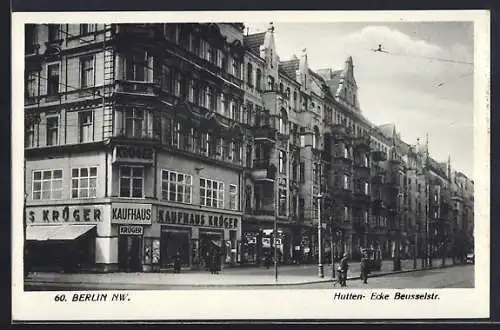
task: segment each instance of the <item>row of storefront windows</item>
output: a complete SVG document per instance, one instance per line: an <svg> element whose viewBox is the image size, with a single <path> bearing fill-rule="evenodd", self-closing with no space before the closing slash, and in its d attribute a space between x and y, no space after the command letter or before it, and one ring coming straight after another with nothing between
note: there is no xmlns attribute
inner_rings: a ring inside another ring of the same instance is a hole
<svg viewBox="0 0 500 330"><path fill-rule="evenodd" d="M238 210L238 186L233 184L229 184L229 200L226 206L224 197L226 186L224 182L200 177L199 182L199 205L217 208L228 208L232 210ZM193 179L191 175L163 169L161 185L162 189L161 198L165 200L188 204L192 204ZM61 199L63 190L63 169L39 170L33 171L32 200L42 200ZM143 198L144 194L144 166L119 166L119 197ZM97 183L97 167L72 168L71 187L71 198L95 198Z"/></svg>

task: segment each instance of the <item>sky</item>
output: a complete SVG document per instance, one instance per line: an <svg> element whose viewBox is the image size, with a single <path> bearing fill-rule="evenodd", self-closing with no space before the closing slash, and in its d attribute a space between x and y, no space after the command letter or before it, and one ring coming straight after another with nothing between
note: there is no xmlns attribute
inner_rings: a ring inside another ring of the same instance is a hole
<svg viewBox="0 0 500 330"><path fill-rule="evenodd" d="M452 167L472 177L473 171L473 65L434 60L428 57L455 61L473 63L474 45L473 22L418 22L331 23L306 23L274 22L276 50L281 60L289 60L295 53L298 57L303 49L307 49L309 67L314 70L326 68L342 69L347 56L353 56L354 74L358 87L358 94L361 110L365 117L377 125L394 123L403 140L414 145L419 137L422 144L427 133L429 137L429 152L436 161L446 161L450 155ZM265 31L270 23L244 23L250 34ZM390 54L373 52L380 45Z"/></svg>

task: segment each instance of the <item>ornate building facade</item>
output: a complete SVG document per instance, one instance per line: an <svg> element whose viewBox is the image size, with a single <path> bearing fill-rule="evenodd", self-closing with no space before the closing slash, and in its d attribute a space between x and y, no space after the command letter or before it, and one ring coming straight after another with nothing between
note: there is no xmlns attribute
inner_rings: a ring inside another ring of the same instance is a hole
<svg viewBox="0 0 500 330"><path fill-rule="evenodd" d="M25 193L26 245L32 267L60 267L72 265L77 269L137 271L156 271L171 268L172 258L179 253L184 268L205 268L209 251L220 250L221 262L227 266L260 264L276 244L280 264L316 262L320 248L325 258L345 252L355 260L363 247L379 248L385 258L452 254L472 249L473 182L464 175L432 160L421 145L410 146L401 140L394 125L375 126L363 116L357 94L353 60L349 56L341 70L326 69L314 71L309 67L306 49L286 62L279 58L272 23L265 32L247 35L242 23L172 24L56 24L26 25L25 36ZM318 242L318 226L324 233ZM276 239L271 238L276 220Z"/></svg>

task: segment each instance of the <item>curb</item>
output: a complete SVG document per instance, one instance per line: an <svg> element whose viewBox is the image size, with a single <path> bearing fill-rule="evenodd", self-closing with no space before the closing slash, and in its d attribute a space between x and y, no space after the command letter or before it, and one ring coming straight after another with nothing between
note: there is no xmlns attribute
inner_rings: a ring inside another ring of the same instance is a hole
<svg viewBox="0 0 500 330"><path fill-rule="evenodd" d="M159 284L149 283L132 283L139 285L160 287L163 285L171 287L202 287L207 288L214 287L263 287L288 286L298 286L312 284L326 283L335 281L331 278L326 278L304 282L280 283L263 283L217 284L173 284L163 283ZM448 268L461 265L445 265L443 266L431 267L397 271L380 273L370 274L367 278L372 278L421 271L441 269ZM69 285L73 284L77 285L86 284L102 284L100 283L78 282L64 282L43 280L41 281L34 281L31 279L24 279L24 285L51 284L65 284ZM115 282L117 283L102 283L103 285L110 284L114 286L126 285L130 285L130 282L122 283ZM351 276L347 278L348 281L359 280L361 276Z"/></svg>

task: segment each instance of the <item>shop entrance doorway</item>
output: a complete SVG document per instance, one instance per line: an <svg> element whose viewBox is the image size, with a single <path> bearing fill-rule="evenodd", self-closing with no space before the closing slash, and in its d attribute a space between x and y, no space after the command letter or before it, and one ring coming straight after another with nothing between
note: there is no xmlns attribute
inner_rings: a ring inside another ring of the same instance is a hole
<svg viewBox="0 0 500 330"><path fill-rule="evenodd" d="M160 238L160 262L161 268L166 268L173 267L173 260L177 253L179 253L181 260L181 266L185 267L189 267L190 263L190 245L189 232L185 231L177 230L179 231L169 229L169 231L162 231Z"/></svg>
<svg viewBox="0 0 500 330"><path fill-rule="evenodd" d="M142 271L141 256L142 236L120 236L119 239L119 270L126 272L138 272Z"/></svg>
<svg viewBox="0 0 500 330"><path fill-rule="evenodd" d="M216 251L219 255L222 263L222 259L224 251L222 243L222 233L216 232L204 232L200 231L199 236L199 246L200 256L199 258L201 263L200 267L207 270L209 269L210 257L210 253Z"/></svg>

